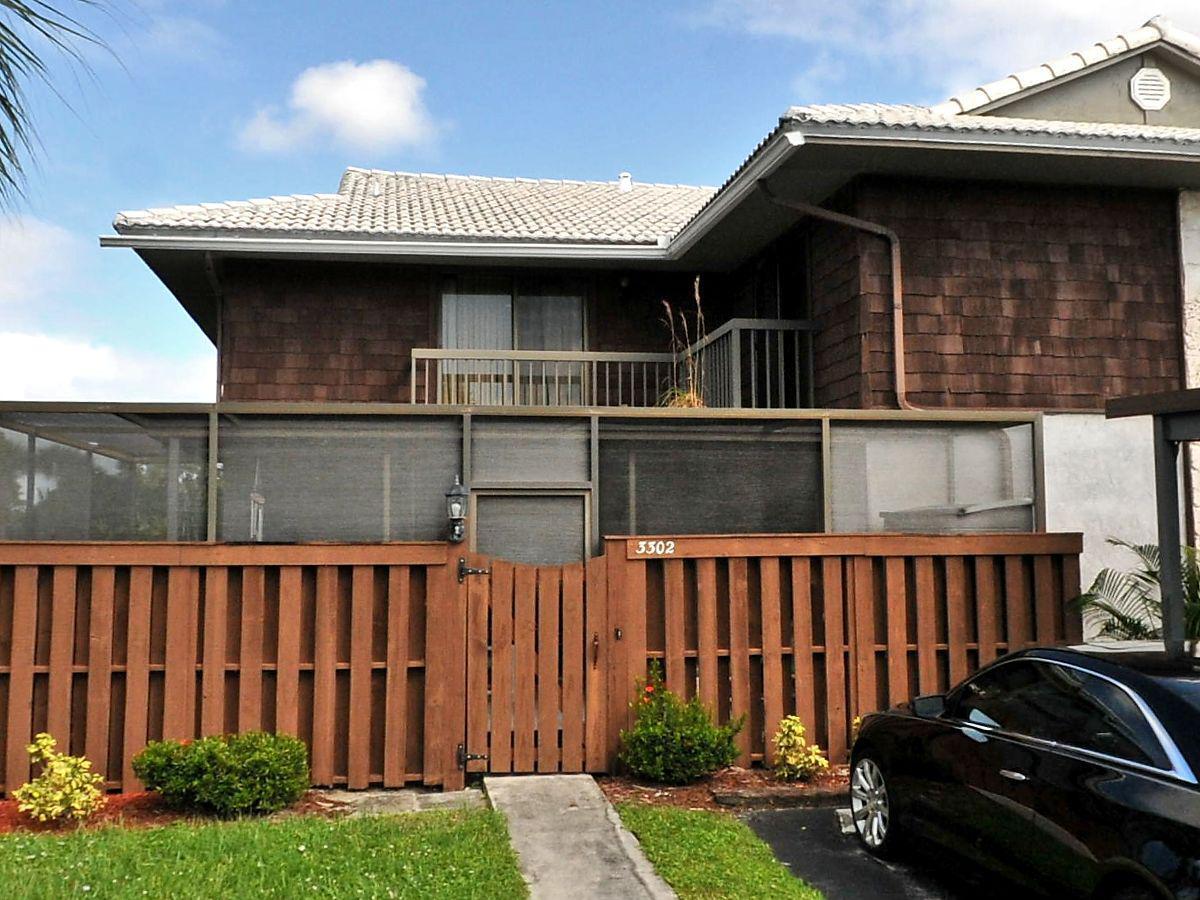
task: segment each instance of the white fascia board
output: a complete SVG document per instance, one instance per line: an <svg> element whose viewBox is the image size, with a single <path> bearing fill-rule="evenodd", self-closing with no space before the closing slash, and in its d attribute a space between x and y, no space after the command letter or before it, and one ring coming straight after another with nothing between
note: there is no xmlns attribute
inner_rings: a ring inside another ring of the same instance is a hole
<svg viewBox="0 0 1200 900"><path fill-rule="evenodd" d="M805 135L793 127L783 131L777 135L743 167L730 183L720 190L710 201L671 241L668 246L670 258L675 260L680 258L716 224L748 195L754 192L758 181L768 176L778 169L794 149L805 144Z"/></svg>
<svg viewBox="0 0 1200 900"><path fill-rule="evenodd" d="M212 251L235 254L323 255L330 256L403 256L467 258L663 261L669 259L665 246L641 245L612 245L451 241L421 241L283 238L186 235L118 235L99 236L100 247L148 250Z"/></svg>

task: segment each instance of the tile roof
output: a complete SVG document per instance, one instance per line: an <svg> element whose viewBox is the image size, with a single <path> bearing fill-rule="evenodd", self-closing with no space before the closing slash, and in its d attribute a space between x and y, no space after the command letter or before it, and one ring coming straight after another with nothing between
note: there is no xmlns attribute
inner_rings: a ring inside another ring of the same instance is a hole
<svg viewBox="0 0 1200 900"><path fill-rule="evenodd" d="M362 238L637 244L657 245L676 233L713 194L714 188L673 185L633 183L631 189L622 192L619 183L418 174L353 168L347 168L336 194L299 195L122 212L115 218L114 227L121 234L136 234L144 231L265 235L271 234L352 236Z"/></svg>
<svg viewBox="0 0 1200 900"><path fill-rule="evenodd" d="M1193 56L1200 57L1200 37L1176 27L1166 17L1156 16L1141 27L1033 67L1007 76L931 107L932 112L947 115L973 112L998 100L1013 96L1028 89L1105 62L1128 53L1162 42Z"/></svg>
<svg viewBox="0 0 1200 900"><path fill-rule="evenodd" d="M998 133L1060 137L1105 138L1187 145L1200 145L1200 128L1146 125L1060 121L1007 117L992 115L949 114L935 107L894 104L863 103L796 106L789 109L783 118L783 122L905 129L928 131Z"/></svg>

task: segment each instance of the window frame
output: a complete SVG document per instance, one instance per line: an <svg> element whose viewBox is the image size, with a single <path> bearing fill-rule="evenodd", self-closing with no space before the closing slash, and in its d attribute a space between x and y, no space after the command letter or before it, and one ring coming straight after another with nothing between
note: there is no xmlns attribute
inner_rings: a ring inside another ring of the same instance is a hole
<svg viewBox="0 0 1200 900"><path fill-rule="evenodd" d="M538 296L538 286L547 280L546 276L536 274L465 270L455 270L443 273L437 278L434 306L436 311L433 332L438 349L481 349L479 348L454 348L445 346L443 327L445 299L450 284L457 290L465 279L476 277L507 281L510 304L509 334L512 347L516 351L519 338L517 304L521 296ZM581 352L589 352L591 343L591 318L595 289L594 279L567 272L561 279L562 284L577 288L581 303Z"/></svg>
<svg viewBox="0 0 1200 900"><path fill-rule="evenodd" d="M1174 741L1155 713L1137 692L1117 679L1080 665L1061 661L1022 656L997 662L966 679L948 695L946 720L958 726L1055 751L1077 754L1099 761L1125 766L1156 775L1165 775L1194 785L1198 783L1195 775ZM979 678L1000 668L1015 663L1024 663L1059 667L1084 673L1114 685L1131 699L1148 725L1169 764L1169 769L1139 762L1068 743L1050 740L960 718L955 713L955 705L968 686Z"/></svg>

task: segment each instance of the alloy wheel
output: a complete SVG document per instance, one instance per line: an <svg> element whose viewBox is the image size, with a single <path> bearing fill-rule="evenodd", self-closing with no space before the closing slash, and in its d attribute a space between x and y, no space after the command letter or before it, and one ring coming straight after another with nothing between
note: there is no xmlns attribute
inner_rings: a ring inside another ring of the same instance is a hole
<svg viewBox="0 0 1200 900"><path fill-rule="evenodd" d="M890 807L884 776L878 765L871 758L863 758L856 763L851 780L851 809L854 826L861 840L871 849L879 849L886 841L890 819Z"/></svg>

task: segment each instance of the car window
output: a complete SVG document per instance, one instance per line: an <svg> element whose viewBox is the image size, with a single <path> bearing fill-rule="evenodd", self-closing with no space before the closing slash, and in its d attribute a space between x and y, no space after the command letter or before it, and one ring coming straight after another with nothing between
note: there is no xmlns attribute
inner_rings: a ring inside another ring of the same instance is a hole
<svg viewBox="0 0 1200 900"><path fill-rule="evenodd" d="M1096 752L1134 762L1169 769L1169 764L1159 741L1135 701L1124 689L1106 679L1072 668L1042 662L1016 661L991 668L963 685L952 700L952 716L961 720Z"/></svg>

